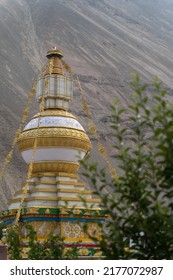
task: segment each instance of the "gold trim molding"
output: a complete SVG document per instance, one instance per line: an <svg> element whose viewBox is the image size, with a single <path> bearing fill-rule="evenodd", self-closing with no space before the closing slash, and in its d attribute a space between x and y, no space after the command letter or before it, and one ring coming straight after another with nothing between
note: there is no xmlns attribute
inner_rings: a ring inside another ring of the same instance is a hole
<svg viewBox="0 0 173 280"><path fill-rule="evenodd" d="M57 162L50 162L46 161L48 162L35 162L33 163L33 167L32 171L33 173L48 172L60 172L71 173L75 174L78 170L79 168L79 164L77 163Z"/></svg>
<svg viewBox="0 0 173 280"><path fill-rule="evenodd" d="M91 143L86 133L83 131L78 130L70 128L56 128L52 127L54 128L46 128L32 129L27 131L23 131L20 135L17 143L19 148L19 150L29 149L29 148L34 146L34 141L37 137L37 146L43 147L48 146L61 146L70 147L81 148L85 150L86 151L90 151L91 149Z"/></svg>
<svg viewBox="0 0 173 280"><path fill-rule="evenodd" d="M42 192L43 194L43 192L47 193L51 192L49 193L69 193L69 194L71 193L91 195L93 194L93 192L89 190L84 190L64 188L57 188L59 189L51 188L36 188L34 189L28 190L28 193ZM20 191L16 191L14 196L19 195L23 193L23 190L18 190Z"/></svg>
<svg viewBox="0 0 173 280"><path fill-rule="evenodd" d="M33 182L29 182L29 185L36 186L41 184L48 185L69 185L81 187L85 187L86 185L86 183L73 181L63 181L59 180L55 181L51 180L53 181L45 180L41 180L39 181ZM21 185L25 186L26 184L25 182Z"/></svg>
<svg viewBox="0 0 173 280"><path fill-rule="evenodd" d="M43 200L44 201L72 201L83 202L80 198L76 197L66 197L62 196L62 197L44 196L36 197L38 196L34 196L32 197L26 198L25 200L26 202L29 201ZM100 203L101 201L100 199L88 198L86 198L85 201L87 203ZM10 202L7 204L17 203L15 202L20 202L21 200L21 198L15 198L8 201ZM48 206L47 206L48 208L50 207Z"/></svg>
<svg viewBox="0 0 173 280"><path fill-rule="evenodd" d="M72 114L64 110L50 109L45 110L44 112L38 113L32 117L32 119L40 117L49 116L55 116L68 117L74 119L78 120L77 119L77 118Z"/></svg>
<svg viewBox="0 0 173 280"><path fill-rule="evenodd" d="M73 148L87 152L91 150L91 145L88 139L83 140L79 139L76 139L72 138L72 139L64 137L57 137L41 138L41 137L37 139L37 148L49 147L49 148L53 147L69 148ZM34 143L35 139L34 138L31 138L27 139L20 139L18 142L18 147L20 151L25 151L23 150L31 149L34 147Z"/></svg>
<svg viewBox="0 0 173 280"><path fill-rule="evenodd" d="M31 178L35 178L46 177L61 177L59 178L64 177L64 178L66 177L74 179L79 179L79 176L74 174L59 172L45 172L41 173L36 174L38 173L36 173L31 176ZM69 182L68 180L67 182Z"/></svg>
<svg viewBox="0 0 173 280"><path fill-rule="evenodd" d="M19 141L24 140L29 138L44 137L50 137L48 138L57 137L69 137L82 140L88 141L90 142L89 138L88 137L84 131L79 130L71 128L65 128L59 127L55 128L55 127L50 128L48 127L44 128L40 127L39 129L37 128L32 129L25 131L22 132L19 137Z"/></svg>

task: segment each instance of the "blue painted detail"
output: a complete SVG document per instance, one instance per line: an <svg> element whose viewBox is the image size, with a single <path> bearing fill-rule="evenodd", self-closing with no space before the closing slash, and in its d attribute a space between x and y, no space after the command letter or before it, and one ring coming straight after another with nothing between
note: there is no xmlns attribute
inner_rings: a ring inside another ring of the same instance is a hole
<svg viewBox="0 0 173 280"><path fill-rule="evenodd" d="M28 221L34 221L32 220L39 221L64 221L79 222L86 222L84 223L91 222L102 222L105 220L91 219L81 218L77 219L79 218L63 217L27 217L29 218L25 217L27 218L21 218L20 220L21 222Z"/></svg>
<svg viewBox="0 0 173 280"><path fill-rule="evenodd" d="M28 217L22 218L21 216L20 221L20 222L35 221L63 221L78 222L82 222L86 223L90 222L94 223L92 222L100 223L106 221L103 219L94 219L80 218L64 217ZM10 219L3 222L6 224L6 225L10 223L13 223L14 221L14 219Z"/></svg>
<svg viewBox="0 0 173 280"><path fill-rule="evenodd" d="M7 225L11 223L15 223L14 222L15 219L11 219L4 221L4 224Z"/></svg>

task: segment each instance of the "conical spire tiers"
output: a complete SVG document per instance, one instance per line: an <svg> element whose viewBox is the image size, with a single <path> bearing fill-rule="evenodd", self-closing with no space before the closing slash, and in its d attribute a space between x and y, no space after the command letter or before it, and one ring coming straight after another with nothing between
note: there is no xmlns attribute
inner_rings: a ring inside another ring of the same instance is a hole
<svg viewBox="0 0 173 280"><path fill-rule="evenodd" d="M72 79L69 79L71 78L65 76L64 73L62 64L61 59L63 56L61 51L55 48L53 49L48 51L47 53L47 57L49 60L49 62L46 68L46 70L42 77L40 77L37 83L36 94L37 99L40 104L42 104L42 99L44 96L44 109L59 109L68 110L69 106L69 102L70 102L73 96L73 86Z"/></svg>

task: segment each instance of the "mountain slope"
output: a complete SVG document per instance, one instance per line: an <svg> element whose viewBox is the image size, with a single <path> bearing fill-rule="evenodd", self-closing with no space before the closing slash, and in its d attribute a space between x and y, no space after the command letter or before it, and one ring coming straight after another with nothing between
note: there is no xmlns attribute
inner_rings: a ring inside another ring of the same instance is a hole
<svg viewBox="0 0 173 280"><path fill-rule="evenodd" d="M151 80L156 73L169 90L169 98L172 103L173 58L172 54L173 46L173 6L172 1L164 0L123 0L119 1L111 0L17 0L0 0L0 93L0 161L2 162L10 148L15 131L19 125L22 112L28 92L32 85L33 79L46 61L45 57L46 51L55 45L63 51L65 61L70 65L81 80L84 93L94 120L99 132L102 142L106 147L111 157L114 153L112 146L114 139L110 127L111 120L110 103L117 98L124 107L127 103L131 92L129 85L131 71L138 72L144 79ZM21 186L21 181L25 179L26 169L18 151L16 149L12 163L6 171L1 186L4 192L1 201L1 208L6 207L6 201L15 190ZM79 117L83 125L87 130L87 120L82 108L78 89L75 82L74 100L72 106L72 112ZM106 165L95 148L96 143L90 134L94 149L91 156L99 160L101 166ZM38 106L34 103L31 110L31 115L38 111ZM124 122L129 121L127 116Z"/></svg>

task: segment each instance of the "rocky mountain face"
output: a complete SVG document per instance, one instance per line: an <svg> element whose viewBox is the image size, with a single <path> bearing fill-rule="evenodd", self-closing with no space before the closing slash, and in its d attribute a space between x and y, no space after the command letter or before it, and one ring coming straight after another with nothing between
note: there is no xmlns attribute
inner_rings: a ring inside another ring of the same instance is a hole
<svg viewBox="0 0 173 280"><path fill-rule="evenodd" d="M168 98L172 103L173 63L173 0L167 0L58 0L0 0L0 123L0 159L1 165L11 146L15 132L19 125L23 109L27 99L27 95L35 77L46 61L45 55L47 50L55 46L63 51L65 61L71 66L75 73L79 76L86 99L102 143L107 148L111 161L116 164L113 156L115 152L112 147L114 140L113 134L110 128L111 122L111 114L110 105L116 98L124 107L128 102L131 92L129 82L131 78L130 72L138 72L145 80L150 81L155 74L160 78L168 89ZM16 149L12 160L1 182L1 194L0 209L7 207L7 201L15 191L21 187L22 180L26 180L26 167L20 155ZM74 99L71 110L80 120L87 131L87 119L83 111L77 83L75 81ZM93 146L92 156L100 162L100 166L105 166L105 162L101 158L96 148L96 141L89 133ZM38 111L38 107L34 99L30 116ZM128 115L123 121L128 123Z"/></svg>

